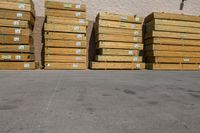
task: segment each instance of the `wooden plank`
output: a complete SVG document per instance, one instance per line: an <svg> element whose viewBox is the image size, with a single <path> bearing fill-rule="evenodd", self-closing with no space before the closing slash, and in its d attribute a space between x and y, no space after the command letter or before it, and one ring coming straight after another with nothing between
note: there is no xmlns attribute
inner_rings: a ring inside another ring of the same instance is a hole
<svg viewBox="0 0 200 133"><path fill-rule="evenodd" d="M46 46L45 50L45 54L47 55L49 54L64 55L86 55L86 49L82 49L70 48L52 48L48 47L48 49Z"/></svg>
<svg viewBox="0 0 200 133"><path fill-rule="evenodd" d="M136 56L109 56L101 55L97 55L95 60L99 62L142 62L142 57Z"/></svg>
<svg viewBox="0 0 200 133"><path fill-rule="evenodd" d="M90 64L90 68L98 70L141 70L145 69L145 64L143 63L123 63L125 62L120 63L106 62L91 62Z"/></svg>
<svg viewBox="0 0 200 133"><path fill-rule="evenodd" d="M0 34L9 35L19 35L28 36L32 36L32 31L29 29L15 28L1 27L0 28Z"/></svg>
<svg viewBox="0 0 200 133"><path fill-rule="evenodd" d="M146 33L145 38L146 39L154 37L158 37L169 38L186 39L200 40L200 34L195 34L181 33L166 32L162 31L151 31L153 32Z"/></svg>
<svg viewBox="0 0 200 133"><path fill-rule="evenodd" d="M46 62L45 65L45 70L85 70L86 68L86 63L56 63Z"/></svg>
<svg viewBox="0 0 200 133"><path fill-rule="evenodd" d="M67 48L86 48L86 41L69 41L55 40L45 40L45 46L48 47L52 47Z"/></svg>
<svg viewBox="0 0 200 133"><path fill-rule="evenodd" d="M45 12L46 16L50 16L61 17L65 17L74 18L85 19L86 17L86 13L84 12L70 11L61 10L51 9L46 9Z"/></svg>
<svg viewBox="0 0 200 133"><path fill-rule="evenodd" d="M77 33L82 33L86 34L86 27L84 26L79 26L69 25L55 24L51 24L45 23L44 30L47 31L58 32L62 32Z"/></svg>
<svg viewBox="0 0 200 133"><path fill-rule="evenodd" d="M2 0L0 1L11 2L20 3L31 4L32 2L32 0Z"/></svg>
<svg viewBox="0 0 200 133"><path fill-rule="evenodd" d="M45 39L49 39L60 40L66 40L71 41L69 40L78 41L86 41L86 36L83 34L79 34L65 33L61 33L49 32L45 32Z"/></svg>
<svg viewBox="0 0 200 133"><path fill-rule="evenodd" d="M58 62L63 63L84 63L85 62L86 64L86 56L70 56L56 55L45 55L45 62L55 62L60 63Z"/></svg>
<svg viewBox="0 0 200 133"><path fill-rule="evenodd" d="M50 1L46 1L45 3L45 7L51 9L58 9L62 10L60 9L64 10L79 11L86 12L86 4L81 3L83 4L75 3L77 4L73 3L61 2Z"/></svg>
<svg viewBox="0 0 200 133"><path fill-rule="evenodd" d="M0 62L0 70L32 70L36 69L36 65L35 62Z"/></svg>
<svg viewBox="0 0 200 133"><path fill-rule="evenodd" d="M33 53L34 51L34 50L33 46L27 45L0 45L0 52L12 52L27 53Z"/></svg>
<svg viewBox="0 0 200 133"><path fill-rule="evenodd" d="M122 22L118 22L105 20L98 20L97 22L98 26L107 27L114 28L129 29L136 30L134 29L141 30L142 30L142 24L135 24Z"/></svg>
<svg viewBox="0 0 200 133"><path fill-rule="evenodd" d="M142 17L134 16L121 15L112 13L104 12L100 12L97 17L99 19L107 20L118 21L124 22L137 23L142 23L143 22L143 18Z"/></svg>
<svg viewBox="0 0 200 133"><path fill-rule="evenodd" d="M88 25L88 21L85 19L71 18L57 17L51 16L47 16L47 23L62 24L67 25L67 24L71 25L86 26Z"/></svg>
<svg viewBox="0 0 200 133"><path fill-rule="evenodd" d="M34 61L34 55L32 54L28 54L14 53L0 53L0 61Z"/></svg>
<svg viewBox="0 0 200 133"><path fill-rule="evenodd" d="M12 35L4 35L0 34L0 44L19 44L17 45L22 44L32 44L33 42L32 38L28 36L24 36Z"/></svg>
<svg viewBox="0 0 200 133"><path fill-rule="evenodd" d="M184 71L182 70L189 70L187 71L192 70L198 71L197 70L199 71L200 69L200 65L196 64L153 64L149 63L145 66L147 66L147 69L156 70L170 70L175 71L180 70Z"/></svg>
<svg viewBox="0 0 200 133"><path fill-rule="evenodd" d="M100 41L105 41L120 42L127 42L138 43L142 43L142 37L140 37L134 36L136 37L132 36L118 35L112 35L104 34L100 34L97 36L97 40Z"/></svg>
<svg viewBox="0 0 200 133"><path fill-rule="evenodd" d="M23 28L29 28L29 26L28 21L15 20L1 19L0 20L0 26L7 27Z"/></svg>
<svg viewBox="0 0 200 133"><path fill-rule="evenodd" d="M142 56L143 54L143 52L138 50L128 50L114 49L99 49L99 54L104 55L113 55L118 56L118 55L133 56Z"/></svg>
<svg viewBox="0 0 200 133"><path fill-rule="evenodd" d="M139 50L143 50L144 45L143 44L135 43L128 43L114 42L103 42L101 41L97 43L97 48L96 46L97 49L101 48L105 48L106 50L106 48L111 49L126 49Z"/></svg>

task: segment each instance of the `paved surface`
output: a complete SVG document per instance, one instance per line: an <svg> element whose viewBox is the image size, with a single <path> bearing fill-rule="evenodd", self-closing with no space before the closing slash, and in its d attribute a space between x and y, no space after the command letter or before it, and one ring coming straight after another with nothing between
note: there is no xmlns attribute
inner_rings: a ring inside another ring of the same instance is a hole
<svg viewBox="0 0 200 133"><path fill-rule="evenodd" d="M64 71L34 71L30 72L2 71L0 73L0 133L200 133L200 72L154 72L150 71L142 72L120 71L94 71L78 72L72 71L68 72Z"/></svg>

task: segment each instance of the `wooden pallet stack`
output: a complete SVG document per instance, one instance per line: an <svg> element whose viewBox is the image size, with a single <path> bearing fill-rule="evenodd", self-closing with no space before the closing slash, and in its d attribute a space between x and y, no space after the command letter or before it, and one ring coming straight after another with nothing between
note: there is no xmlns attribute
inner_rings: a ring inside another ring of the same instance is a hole
<svg viewBox="0 0 200 133"><path fill-rule="evenodd" d="M34 24L34 18L35 14L34 7L32 0L0 0L0 69L3 70L31 70L36 68L35 62L34 61L34 57L33 40L32 35Z"/></svg>
<svg viewBox="0 0 200 133"><path fill-rule="evenodd" d="M83 70L87 68L86 61L87 52L86 37L86 28L88 24L86 20L86 5L82 3L81 4L77 4L60 2L46 1L46 21L44 31L45 29L45 58L44 56L45 64L45 69L52 70Z"/></svg>
<svg viewBox="0 0 200 133"><path fill-rule="evenodd" d="M96 18L95 30L96 32L96 44L97 54L95 58L95 61L90 63L90 65L91 69L116 70L129 70L142 69L146 68L144 63L142 63L143 59L143 54L142 33L142 26L143 18L135 16L127 16L109 13L103 12L101 14L100 12Z"/></svg>
<svg viewBox="0 0 200 133"><path fill-rule="evenodd" d="M200 70L200 17L194 16L166 13L151 13L145 20L146 25L145 42L145 56L147 64L147 69L158 70Z"/></svg>

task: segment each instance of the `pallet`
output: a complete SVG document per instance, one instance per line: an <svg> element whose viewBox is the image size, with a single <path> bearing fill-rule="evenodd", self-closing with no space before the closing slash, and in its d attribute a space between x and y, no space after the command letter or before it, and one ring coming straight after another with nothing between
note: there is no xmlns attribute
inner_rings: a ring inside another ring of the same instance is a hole
<svg viewBox="0 0 200 133"><path fill-rule="evenodd" d="M52 54L61 55L86 55L86 49L82 49L68 48L52 48L48 47L48 49L46 46L45 50L45 54L48 55Z"/></svg>
<svg viewBox="0 0 200 133"><path fill-rule="evenodd" d="M27 53L33 53L34 51L34 50L33 46L27 45L0 45L0 52L12 52Z"/></svg>
<svg viewBox="0 0 200 133"><path fill-rule="evenodd" d="M47 16L46 22L49 23L56 24L71 25L83 26L87 26L88 25L88 21L84 19L70 18L57 17L51 16Z"/></svg>
<svg viewBox="0 0 200 133"><path fill-rule="evenodd" d="M145 64L143 63L123 63L125 62L121 63L105 62L92 62L90 63L90 67L91 69L102 70L141 70L145 69Z"/></svg>
<svg viewBox="0 0 200 133"><path fill-rule="evenodd" d="M56 63L46 62L45 64L45 68L43 69L48 70L85 70L86 68L86 63Z"/></svg>
<svg viewBox="0 0 200 133"><path fill-rule="evenodd" d="M69 25L55 24L50 24L46 23L44 26L44 30L46 31L53 32L62 32L77 33L81 33L86 34L86 27L84 26L77 26Z"/></svg>
<svg viewBox="0 0 200 133"><path fill-rule="evenodd" d="M181 71L185 70L190 71L196 71L198 70L199 72L200 68L200 65L198 64L157 64L147 63L146 66L147 69L154 70L170 70L175 71L179 70Z"/></svg>
<svg viewBox="0 0 200 133"><path fill-rule="evenodd" d="M12 35L0 35L0 44L4 45L5 44L19 44L17 45L25 44L29 45L33 43L33 39L32 38L28 36L24 36Z"/></svg>
<svg viewBox="0 0 200 133"><path fill-rule="evenodd" d="M136 56L109 56L101 55L97 55L95 59L95 61L102 62L142 62L142 57Z"/></svg>
<svg viewBox="0 0 200 133"><path fill-rule="evenodd" d="M29 28L30 27L28 21L15 20L1 19L0 20L0 26L4 27L8 27L23 28Z"/></svg>
<svg viewBox="0 0 200 133"><path fill-rule="evenodd" d="M97 43L96 48L98 49L102 48L109 49L124 49L139 50L143 50L144 45L143 44L135 43L136 44L132 43L128 43L114 42L103 42L101 41Z"/></svg>
<svg viewBox="0 0 200 133"><path fill-rule="evenodd" d="M0 53L0 61L34 61L34 55L32 54L28 54L14 53Z"/></svg>
<svg viewBox="0 0 200 133"><path fill-rule="evenodd" d="M126 22L135 23L142 23L143 22L143 18L142 17L134 16L128 16L116 14L104 12L102 12L98 14L97 19L107 20L116 21Z"/></svg>
<svg viewBox="0 0 200 133"><path fill-rule="evenodd" d="M32 31L29 29L15 28L1 27L0 28L0 34L9 35L19 35L28 36L32 36Z"/></svg>
<svg viewBox="0 0 200 133"><path fill-rule="evenodd" d="M86 13L84 12L68 11L62 10L50 9L46 9L45 12L46 16L62 17L76 18L83 19L87 18L86 17Z"/></svg>
<svg viewBox="0 0 200 133"><path fill-rule="evenodd" d="M56 55L45 55L45 62L53 62L56 63L54 62L60 63L58 62L63 63L86 63L86 56L70 56Z"/></svg>
<svg viewBox="0 0 200 133"><path fill-rule="evenodd" d="M60 2L46 1L45 3L45 7L51 9L57 9L64 10L79 11L86 12L86 4L76 4L72 3Z"/></svg>
<svg viewBox="0 0 200 133"><path fill-rule="evenodd" d="M55 40L45 40L45 46L48 47L52 47L67 48L86 48L86 41L69 41Z"/></svg>
<svg viewBox="0 0 200 133"><path fill-rule="evenodd" d="M45 39L49 39L60 40L66 40L71 41L69 40L78 41L86 41L86 37L85 34L79 34L65 33L61 33L49 32L45 32Z"/></svg>
<svg viewBox="0 0 200 133"><path fill-rule="evenodd" d="M0 70L32 70L36 69L36 65L35 62L0 62Z"/></svg>
<svg viewBox="0 0 200 133"><path fill-rule="evenodd" d="M99 54L102 55L109 55L120 56L124 56L122 55L127 56L142 56L143 55L142 51L136 50L128 50L114 49L99 49Z"/></svg>

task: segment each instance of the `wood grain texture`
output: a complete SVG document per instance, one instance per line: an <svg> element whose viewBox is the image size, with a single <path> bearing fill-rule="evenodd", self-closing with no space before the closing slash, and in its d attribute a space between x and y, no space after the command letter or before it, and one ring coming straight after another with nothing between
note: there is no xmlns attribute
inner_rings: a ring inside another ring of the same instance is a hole
<svg viewBox="0 0 200 133"><path fill-rule="evenodd" d="M116 42L108 42L100 41L99 43L98 41L96 48L98 49L103 48L107 49L105 48L112 49L124 49L139 50L143 50L144 45L139 43L130 43Z"/></svg>
<svg viewBox="0 0 200 133"><path fill-rule="evenodd" d="M50 62L65 63L86 63L86 56L71 56L57 55L45 55L45 62Z"/></svg>
<svg viewBox="0 0 200 133"><path fill-rule="evenodd" d="M95 59L96 61L101 62L142 62L142 57L136 56L111 56L101 55L97 55Z"/></svg>
<svg viewBox="0 0 200 133"><path fill-rule="evenodd" d="M85 70L86 68L86 63L56 63L46 62L45 65L45 70Z"/></svg>
<svg viewBox="0 0 200 133"><path fill-rule="evenodd" d="M36 65L35 62L0 62L0 70L32 70L36 69Z"/></svg>
<svg viewBox="0 0 200 133"><path fill-rule="evenodd" d="M45 45L46 47L50 47L65 48L86 48L86 41L70 41L56 40L45 40Z"/></svg>
<svg viewBox="0 0 200 133"><path fill-rule="evenodd" d="M86 49L82 49L70 48L52 48L48 47L50 48L45 48L45 53L46 55L50 54L51 56L51 54L62 55L86 55Z"/></svg>
<svg viewBox="0 0 200 133"><path fill-rule="evenodd" d="M0 52L12 52L27 53L33 53L34 51L34 50L33 46L29 45L1 45L0 48Z"/></svg>
<svg viewBox="0 0 200 133"><path fill-rule="evenodd" d="M22 53L24 54L20 53L0 53L0 61L34 61L34 55L32 54L26 54Z"/></svg>

